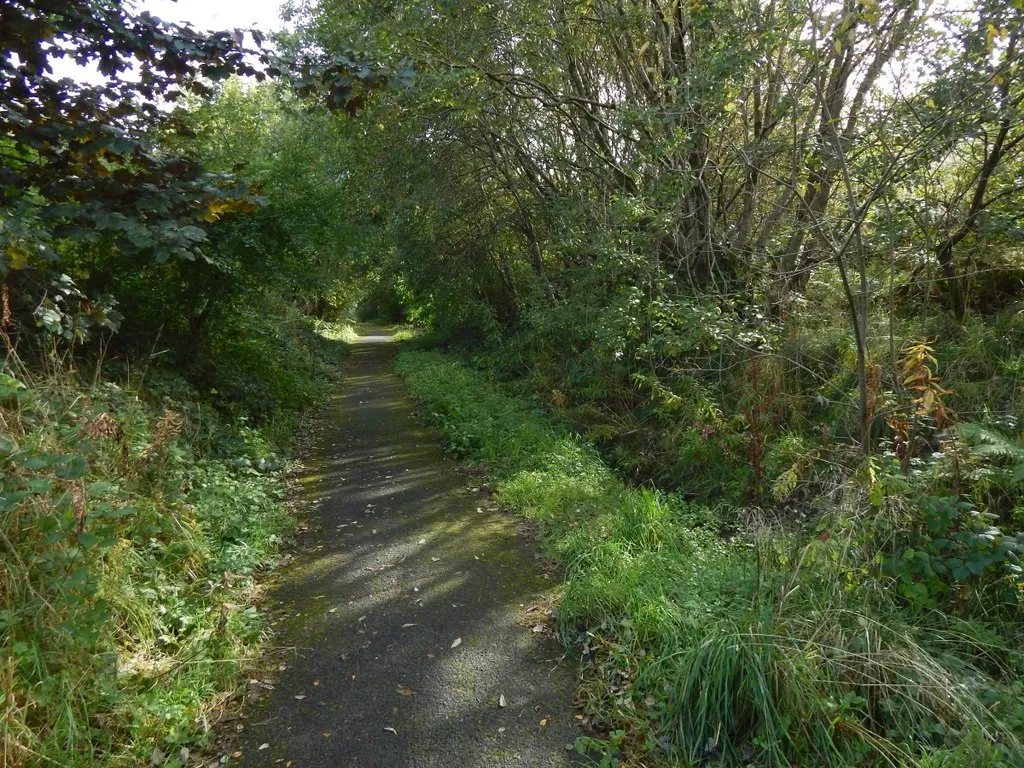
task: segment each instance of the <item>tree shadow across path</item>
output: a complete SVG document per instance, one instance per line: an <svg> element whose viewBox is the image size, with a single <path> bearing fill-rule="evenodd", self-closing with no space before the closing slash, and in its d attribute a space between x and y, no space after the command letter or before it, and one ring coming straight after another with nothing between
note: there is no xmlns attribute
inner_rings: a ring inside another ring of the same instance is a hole
<svg viewBox="0 0 1024 768"><path fill-rule="evenodd" d="M246 706L239 747L244 766L435 768L545 767L578 764L579 758L569 749L579 732L572 722L573 670L554 641L524 626L528 609L540 603L552 585L538 570L536 555L512 519L489 509L483 495L468 488L429 432L416 422L415 409L390 365L394 350L386 331L372 330L353 346L343 391L332 401L331 426L323 433L317 471L307 478L307 494L316 500L299 553L275 587L276 646L287 650L271 691Z"/></svg>

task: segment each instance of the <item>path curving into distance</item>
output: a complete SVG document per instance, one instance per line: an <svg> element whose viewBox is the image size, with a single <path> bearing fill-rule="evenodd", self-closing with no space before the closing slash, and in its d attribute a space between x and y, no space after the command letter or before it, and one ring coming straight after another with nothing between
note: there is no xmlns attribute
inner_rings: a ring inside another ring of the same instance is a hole
<svg viewBox="0 0 1024 768"><path fill-rule="evenodd" d="M276 629L273 685L247 701L238 736L241 765L298 768L541 768L579 764L569 748L580 733L573 725L573 670L554 641L530 629L543 615L544 595L554 584L541 574L533 546L513 518L491 509L490 499L443 454L436 438L416 418L416 410L390 365L395 349L386 330L373 330L351 348L344 385L331 406L330 425L320 437L318 472L308 478L308 495L315 500L294 562L283 570L273 594Z"/></svg>

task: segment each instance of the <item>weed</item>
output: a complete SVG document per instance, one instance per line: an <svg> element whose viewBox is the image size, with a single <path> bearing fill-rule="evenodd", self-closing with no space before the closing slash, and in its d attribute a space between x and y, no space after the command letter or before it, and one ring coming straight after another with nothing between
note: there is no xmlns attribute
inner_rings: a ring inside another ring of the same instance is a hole
<svg viewBox="0 0 1024 768"><path fill-rule="evenodd" d="M295 525L282 503L287 488L275 418L295 419L275 406L258 429L236 410L213 404L170 370L150 369L141 388L138 378L102 378L88 384L71 372L32 375L13 358L0 377L0 727L0 763L12 766L46 763L73 766L148 764L154 754L175 755L206 740L211 712L234 690L241 668L264 636L261 615L253 608L261 572L274 565L279 548L289 539ZM276 381L285 388L312 375L303 361Z"/></svg>
<svg viewBox="0 0 1024 768"><path fill-rule="evenodd" d="M622 754L666 755L684 763L850 765L907 763L925 752L934 759L977 730L993 751L1016 755L1019 746L1010 726L987 699L985 691L999 679L1012 676L1013 654L1005 640L982 625L936 612L918 616L901 606L890 579L867 551L860 524L844 521L853 507L839 505L833 519L822 519L819 528L837 535L798 536L780 531L723 539L715 532L717 515L676 495L626 487L587 443L551 423L541 409L498 390L481 375L436 353L405 351L396 366L445 437L452 452L480 463L496 477L502 501L539 523L544 544L566 569L559 616L563 641L580 653L587 672L581 693L591 722L612 728L615 737L596 734L577 744L614 766ZM801 453L799 444L788 455L779 449L771 458L775 472Z"/></svg>

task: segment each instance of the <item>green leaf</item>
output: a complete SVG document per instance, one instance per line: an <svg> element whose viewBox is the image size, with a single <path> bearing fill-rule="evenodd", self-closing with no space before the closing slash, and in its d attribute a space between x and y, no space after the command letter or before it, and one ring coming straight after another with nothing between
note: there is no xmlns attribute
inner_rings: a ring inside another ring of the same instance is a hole
<svg viewBox="0 0 1024 768"><path fill-rule="evenodd" d="M54 473L60 478L67 480L78 480L85 476L88 470L88 464L85 458L79 455L66 457L66 458L58 467Z"/></svg>

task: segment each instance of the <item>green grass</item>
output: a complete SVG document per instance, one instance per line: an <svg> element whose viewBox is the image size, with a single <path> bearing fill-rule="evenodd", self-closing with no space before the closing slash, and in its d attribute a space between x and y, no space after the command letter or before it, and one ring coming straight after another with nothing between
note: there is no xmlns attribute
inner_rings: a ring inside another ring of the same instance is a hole
<svg viewBox="0 0 1024 768"><path fill-rule="evenodd" d="M896 599L894 588L865 559L854 531L864 522L851 504L853 523L835 524L833 536L799 535L760 526L727 542L715 528L716 514L677 496L627 487L606 466L590 445L551 422L544 412L495 388L484 376L436 353L407 351L398 356L397 368L454 453L483 465L496 480L502 501L537 522L545 548L563 564L565 579L559 615L564 643L581 653L586 673L582 692L590 721L614 732L608 737L580 741L580 748L598 748L610 761L621 752L638 759L689 765L711 760L729 765L755 760L762 765L944 765L966 749L961 743L981 744L997 766L1021 764L1012 720L1020 716L1020 695L1001 683L1019 670L1019 661L1001 637L983 624L955 619L935 611L911 613Z"/></svg>
<svg viewBox="0 0 1024 768"><path fill-rule="evenodd" d="M422 334L422 330L410 325L404 325L393 329L392 338L394 342L409 342L416 341Z"/></svg>
<svg viewBox="0 0 1024 768"><path fill-rule="evenodd" d="M3 412L7 438L3 453L3 519L0 525L0 638L7 667L0 674L0 721L4 722L3 751L6 766L50 761L62 765L138 765L157 749L171 755L201 739L204 715L233 688L241 663L261 637L261 620L250 606L256 591L256 574L274 563L275 553L294 527L281 502L286 488L280 471L260 472L250 467L260 451L207 412L204 424L188 416L188 403L147 401L109 382L87 388L46 381L21 389Z"/></svg>
<svg viewBox="0 0 1024 768"><path fill-rule="evenodd" d="M349 344L357 342L360 338L354 322L347 321L338 323L318 322L317 327L318 332L327 340Z"/></svg>
<svg viewBox="0 0 1024 768"><path fill-rule="evenodd" d="M279 438L281 423L296 424L301 407L316 403L308 397L285 413L275 408L258 427L239 407L199 393L173 371L149 368L145 380L102 378L89 382L72 372L41 374L15 362L0 374L0 759L1 765L122 766L149 765L155 754L167 756L158 765L180 766L182 747L194 751L207 741L212 713L230 697L265 634L262 619L255 607L263 574L277 562L279 549L290 537L295 523L285 507L287 447ZM328 389L328 358L310 350L276 362L284 368L278 381L290 385L321 370L320 391ZM247 360L226 362L241 371Z"/></svg>

